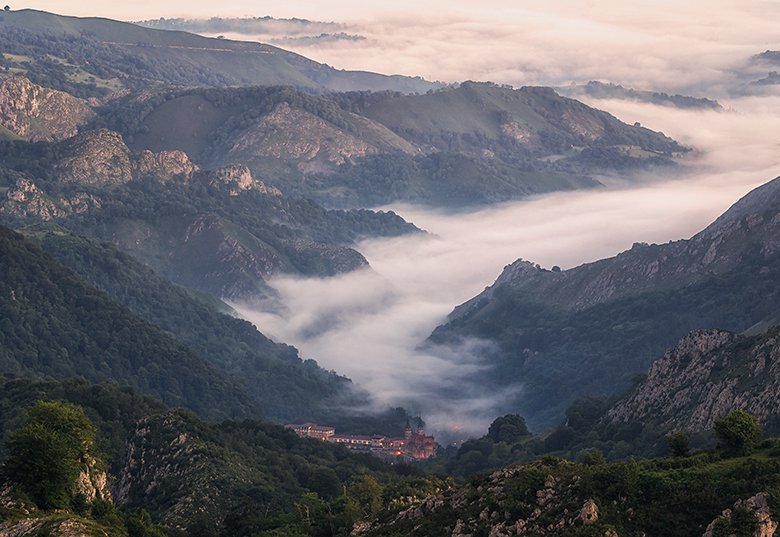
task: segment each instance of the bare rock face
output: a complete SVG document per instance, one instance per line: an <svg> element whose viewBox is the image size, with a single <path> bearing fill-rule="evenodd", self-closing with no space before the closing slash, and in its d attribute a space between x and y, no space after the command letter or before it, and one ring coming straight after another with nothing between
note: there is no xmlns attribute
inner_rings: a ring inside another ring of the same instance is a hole
<svg viewBox="0 0 780 537"><path fill-rule="evenodd" d="M235 139L228 155L231 160L247 161L256 158L269 158L301 161L303 171L323 171L331 167L341 165L349 159L379 153L378 148L334 126L315 115L297 108L292 108L288 103L282 102L272 112L246 130Z"/></svg>
<svg viewBox="0 0 780 537"><path fill-rule="evenodd" d="M103 201L96 195L85 193L79 193L66 198L53 198L45 192L33 182L28 179L20 179L13 188L9 189L4 198L0 200L0 214L20 219L33 218L43 221L49 221L64 217L70 214L80 214L93 209L100 209Z"/></svg>
<svg viewBox="0 0 780 537"><path fill-rule="evenodd" d="M231 507L220 489L220 481L228 470L226 461L213 462L215 455L208 445L194 433L188 432L185 423L174 411L165 415L145 418L139 422L128 444L126 463L121 473L116 493L117 504L129 509L136 509L147 504L151 498L165 498L173 500L162 506L158 505L159 513L154 514L162 525L187 533L187 524L207 513L218 528ZM239 482L247 486L251 481L250 476L243 474L250 470L242 466L237 473ZM170 495L170 490L180 490L179 494Z"/></svg>
<svg viewBox="0 0 780 537"><path fill-rule="evenodd" d="M32 141L56 141L65 139L76 135L79 127L87 123L95 114L88 102L63 92L42 87L21 76L14 76L0 81L0 124L19 136Z"/></svg>
<svg viewBox="0 0 780 537"><path fill-rule="evenodd" d="M717 418L739 407L763 419L777 412L780 390L780 340L776 333L749 338L718 330L693 332L652 365L647 378L630 396L609 411L608 419L615 423L636 421L657 423L661 428L697 431L710 429Z"/></svg>
<svg viewBox="0 0 780 537"><path fill-rule="evenodd" d="M108 485L108 477L106 471L98 466L98 461L90 455L84 454L82 462L82 468L77 479L77 489L90 503L98 499L102 500L111 501L112 497Z"/></svg>
<svg viewBox="0 0 780 537"><path fill-rule="evenodd" d="M34 183L27 179L20 179L13 188L9 189L4 198L0 203L0 215L5 215L17 218L35 217L43 221L48 221L65 216L67 214L63 207L50 198Z"/></svg>
<svg viewBox="0 0 780 537"><path fill-rule="evenodd" d="M60 181L98 187L108 187L121 185L136 179L152 177L164 183L176 177L188 180L199 168L191 162L187 154L182 151L162 151L158 153L144 151L137 155L133 154L119 133L106 129L98 129L80 134L60 143L57 150L61 156L53 167L53 178Z"/></svg>
<svg viewBox="0 0 780 537"><path fill-rule="evenodd" d="M63 142L60 148L65 156L56 163L54 169L55 178L60 181L100 187L104 187L123 184L131 181L134 177L134 172L131 153L120 134L106 129L99 129L81 134Z"/></svg>
<svg viewBox="0 0 780 537"><path fill-rule="evenodd" d="M206 184L221 191L225 191L231 196L238 196L243 192L249 190L254 190L268 195L279 196L282 194L280 190L266 185L261 181L254 179L248 167L240 165L233 165L206 172L200 175L200 180Z"/></svg>
<svg viewBox="0 0 780 537"><path fill-rule="evenodd" d="M0 537L35 537L41 535L46 535L50 537L106 537L108 533L97 525L88 523L82 519L68 516L56 516L45 518L27 518L0 524Z"/></svg>
<svg viewBox="0 0 780 537"><path fill-rule="evenodd" d="M755 521L753 537L774 537L779 525L772 517L772 513L768 503L768 494L763 492L743 501L737 501L732 509L727 509L708 526L702 537L712 537L716 535L716 531L724 529L731 530L734 511L741 509L746 510L755 517Z"/></svg>
<svg viewBox="0 0 780 537"><path fill-rule="evenodd" d="M135 166L136 172L139 177L144 177L151 176L163 181L168 181L178 176L188 178L199 169L197 166L191 162L187 154L182 151L177 150L154 153L145 149L135 160Z"/></svg>
<svg viewBox="0 0 780 537"><path fill-rule="evenodd" d="M583 505L582 509L580 510L579 519L586 525L593 524L598 521L599 517L599 510L597 505L593 499L588 499Z"/></svg>

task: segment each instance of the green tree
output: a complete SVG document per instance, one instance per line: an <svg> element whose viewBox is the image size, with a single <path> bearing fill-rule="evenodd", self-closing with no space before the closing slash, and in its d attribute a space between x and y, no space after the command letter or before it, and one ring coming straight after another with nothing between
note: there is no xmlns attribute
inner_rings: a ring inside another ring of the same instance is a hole
<svg viewBox="0 0 780 537"><path fill-rule="evenodd" d="M94 456L96 428L88 418L80 406L65 403L39 401L29 409L24 423L21 428L11 434L7 444L9 455L4 467L6 477L21 488L42 509L71 508L77 493L77 480L84 461L89 457Z"/></svg>
<svg viewBox="0 0 780 537"><path fill-rule="evenodd" d="M680 431L669 434L666 438L667 443L674 457L685 457L689 455L690 449L690 442L688 436L683 432Z"/></svg>
<svg viewBox="0 0 780 537"><path fill-rule="evenodd" d="M508 444L512 444L523 438L531 434L528 429L524 418L516 414L508 414L493 421L488 430L487 436L495 443L504 442Z"/></svg>
<svg viewBox="0 0 780 537"><path fill-rule="evenodd" d="M602 465L606 463L605 458L601 450L597 449L592 449L590 450L584 451L581 455L580 459L583 464L590 466Z"/></svg>
<svg viewBox="0 0 780 537"><path fill-rule="evenodd" d="M719 440L719 444L728 455L742 455L749 454L755 447L761 438L762 430L757 417L743 410L739 409L719 418L715 421L714 428L716 434Z"/></svg>
<svg viewBox="0 0 780 537"><path fill-rule="evenodd" d="M375 478L369 475L366 475L359 478L349 486L347 493L348 501L354 502L360 513L360 517L366 517L373 516L381 510L382 506L382 488Z"/></svg>

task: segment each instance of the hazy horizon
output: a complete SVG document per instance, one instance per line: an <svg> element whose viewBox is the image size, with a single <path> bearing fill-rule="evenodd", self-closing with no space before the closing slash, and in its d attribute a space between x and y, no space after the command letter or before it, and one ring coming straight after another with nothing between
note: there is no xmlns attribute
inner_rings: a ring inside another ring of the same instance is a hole
<svg viewBox="0 0 780 537"><path fill-rule="evenodd" d="M12 9L31 8L78 16L101 16L131 21L167 17L292 17L345 24L346 31L366 38L359 42L342 40L285 42L284 47L338 68L368 70L390 74L419 75L431 80L453 82L471 79L518 85L530 84L555 85L596 79L655 89L692 92L713 91L722 94L721 85L743 67L751 55L780 46L774 22L780 15L780 4L759 1L741 2L724 1L681 5L667 0L630 6L614 1L582 6L579 2L560 0L554 2L526 1L521 6L506 0L491 0L477 4L463 1L427 3L423 6L406 0L390 4L370 5L349 0L330 2L297 1L282 3L233 2L220 4L209 2L138 2L112 5L93 1L66 4L59 0L47 0L29 4L12 4ZM275 36L227 35L235 38L269 40Z"/></svg>

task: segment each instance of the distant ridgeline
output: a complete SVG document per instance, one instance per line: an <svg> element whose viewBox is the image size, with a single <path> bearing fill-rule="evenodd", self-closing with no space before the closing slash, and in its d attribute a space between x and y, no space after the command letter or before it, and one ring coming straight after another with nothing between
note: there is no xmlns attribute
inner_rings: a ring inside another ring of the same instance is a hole
<svg viewBox="0 0 780 537"><path fill-rule="evenodd" d="M301 438L313 438L323 441L343 445L349 449L368 453L381 459L392 462L427 459L435 457L437 452L437 445L434 437L425 434L424 422L418 417L417 429L413 431L408 419L405 428L403 437L388 437L384 435L354 435L336 434L335 427L319 425L313 423L295 424L288 424L284 427L292 430Z"/></svg>

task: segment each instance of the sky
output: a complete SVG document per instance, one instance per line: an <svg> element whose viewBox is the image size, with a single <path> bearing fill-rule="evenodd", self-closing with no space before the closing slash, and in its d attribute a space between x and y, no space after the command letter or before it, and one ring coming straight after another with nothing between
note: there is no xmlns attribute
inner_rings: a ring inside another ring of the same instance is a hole
<svg viewBox="0 0 780 537"><path fill-rule="evenodd" d="M692 236L754 187L780 174L780 98L776 94L744 96L748 82L766 74L770 67L751 63L750 56L768 49L780 49L780 2L750 0L672 1L461 0L419 2L407 0L377 3L345 0L268 2L138 1L112 4L90 0L67 2L48 0L11 8L31 7L79 16L96 15L134 21L164 17L257 16L294 17L339 23L333 30L365 38L358 40L290 40L288 35L230 35L226 37L284 42L287 48L338 68L416 75L441 81L484 80L515 85L561 85L600 80L632 87L718 98L725 111L687 111L625 101L589 101L630 124L637 121L694 148L679 171L641 184L627 176L601 191L555 194L455 216L411 206L390 207L431 235L367 241L357 245L373 268L329 279L274 278L284 309L257 311L236 304L236 308L268 335L299 347L304 355L346 375L375 394L376 408L402 404L423 415L432 429L453 437L483 434L493 417L512 410L506 402L522 390L522 378L509 391L495 394L472 382L474 371L488 367L469 346L425 351L419 346L452 309L492 283L505 265L521 257L546 266L569 267L615 254L637 242L665 242ZM322 32L321 26L312 26L312 37Z"/></svg>

